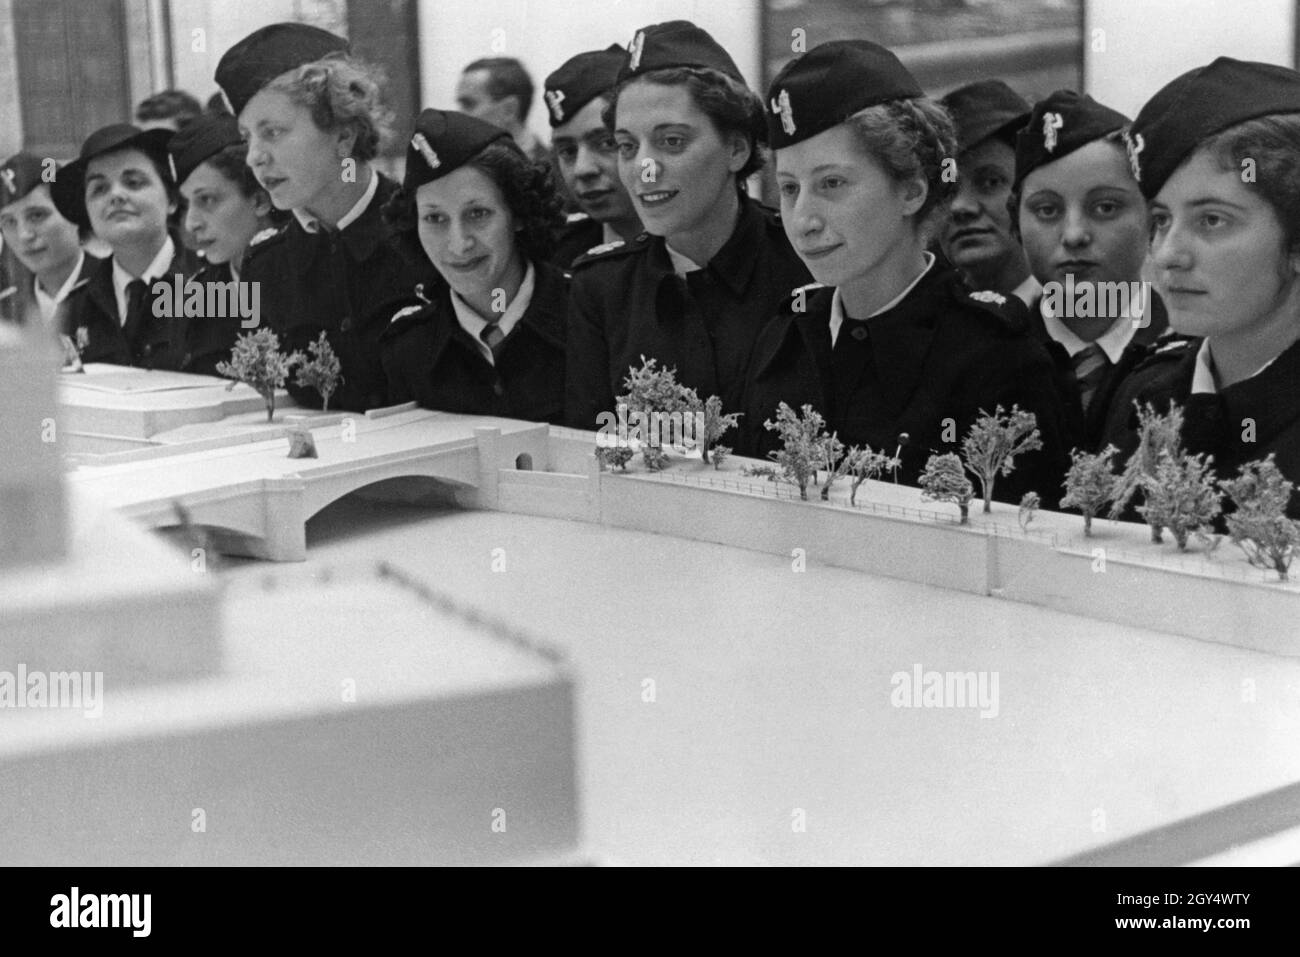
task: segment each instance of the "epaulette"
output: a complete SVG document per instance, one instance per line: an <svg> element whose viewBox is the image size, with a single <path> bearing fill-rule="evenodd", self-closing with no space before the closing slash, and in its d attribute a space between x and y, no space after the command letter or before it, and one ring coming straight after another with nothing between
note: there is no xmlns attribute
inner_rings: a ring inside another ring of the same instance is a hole
<svg viewBox="0 0 1300 957"><path fill-rule="evenodd" d="M1189 351L1199 350L1201 339L1186 336L1171 331L1164 334L1149 346L1146 352L1133 367L1133 375L1142 370L1169 363L1182 362L1187 356Z"/></svg>
<svg viewBox="0 0 1300 957"><path fill-rule="evenodd" d="M591 263L597 262L636 252L643 248L649 233L642 233L631 242L619 240L595 246L579 257L570 266L570 270L575 272L579 269Z"/></svg>
<svg viewBox="0 0 1300 957"><path fill-rule="evenodd" d="M590 215L584 212L574 212L567 215L566 220L566 225L572 225L590 221Z"/></svg>
<svg viewBox="0 0 1300 957"><path fill-rule="evenodd" d="M394 313L389 323L389 327L400 324L405 320L418 315L428 309L431 304L424 301L419 301L404 306Z"/></svg>
<svg viewBox="0 0 1300 957"><path fill-rule="evenodd" d="M1029 326L1027 309L1018 297L1008 296L993 290L983 290L969 291L958 282L954 284L954 295L961 301L983 312L996 318L1001 329L1012 332L1026 332Z"/></svg>
<svg viewBox="0 0 1300 957"><path fill-rule="evenodd" d="M277 237L283 236L286 232L283 227L269 227L255 234L250 241L248 248L250 252L264 246L269 242Z"/></svg>

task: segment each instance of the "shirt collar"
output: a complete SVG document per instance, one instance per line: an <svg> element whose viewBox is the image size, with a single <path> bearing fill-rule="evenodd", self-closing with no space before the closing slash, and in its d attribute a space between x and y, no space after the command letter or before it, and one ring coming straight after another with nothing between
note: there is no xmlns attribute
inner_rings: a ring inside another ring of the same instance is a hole
<svg viewBox="0 0 1300 957"><path fill-rule="evenodd" d="M137 278L144 280L147 286L166 275L176 253L175 245L169 234L162 247L142 275L138 277L130 275L120 264L115 256L112 260L112 279L119 315L119 322L125 325L128 301L127 286Z"/></svg>
<svg viewBox="0 0 1300 957"><path fill-rule="evenodd" d="M608 244L616 242L623 241L622 236L607 222L601 224L602 232L602 244Z"/></svg>
<svg viewBox="0 0 1300 957"><path fill-rule="evenodd" d="M924 255L926 260L924 268L908 286L889 302L865 318L870 319L883 314L895 308L920 282L928 273L935 263L935 257L930 251L925 251ZM832 347L836 343L839 331L845 319L840 288L836 287L833 293L829 323Z"/></svg>
<svg viewBox="0 0 1300 957"><path fill-rule="evenodd" d="M1194 394L1201 393L1217 394L1219 390L1210 347L1210 339L1204 339L1198 351L1194 365L1190 392ZM1278 357L1274 356L1248 378L1253 379L1269 368Z"/></svg>
<svg viewBox="0 0 1300 957"><path fill-rule="evenodd" d="M73 269L59 290L52 296L46 293L38 279L33 279L35 298L42 316L46 320L53 319L58 305L65 301L70 292L80 279L85 260L85 252L80 250L78 259Z"/></svg>
<svg viewBox="0 0 1300 957"><path fill-rule="evenodd" d="M765 220L758 203L746 196L741 196L739 214L736 226L726 243L707 264L697 265L680 256L682 261L697 270L706 271L714 275L737 297L741 296L748 285L758 258L755 251L765 243ZM661 277L678 271L674 256L678 256L661 237L657 236L652 239L662 250L662 258L657 263L652 259L653 267L658 269Z"/></svg>
<svg viewBox="0 0 1300 957"><path fill-rule="evenodd" d="M535 270L531 262L528 262L523 280L516 295L496 324L504 336L508 336L513 328L522 318L529 307L535 288ZM471 337L481 353L490 364L495 364L491 350L481 338L482 331L490 325L456 293L452 291L450 297L455 314L459 324Z"/></svg>
<svg viewBox="0 0 1300 957"><path fill-rule="evenodd" d="M1120 317L1115 320L1106 332L1095 340L1095 344L1099 346L1106 355L1112 365L1118 363L1140 324L1143 315L1140 304L1139 309L1134 317ZM1040 310L1047 334L1066 349L1071 358L1088 348L1090 344L1079 337L1048 309L1047 300L1045 296L1041 301Z"/></svg>
<svg viewBox="0 0 1300 957"><path fill-rule="evenodd" d="M677 252L669 245L665 242L665 248L672 266L674 272L678 275L683 277L688 273L700 270L702 267L687 257Z"/></svg>
<svg viewBox="0 0 1300 957"><path fill-rule="evenodd" d="M367 163L365 167L369 175L369 182L361 197L357 202L338 222L335 227L336 231L341 232L359 218L366 209L377 191L379 178L377 174ZM311 215L305 210L293 209L292 213L306 232L311 233L317 233L321 231L320 223L317 217Z"/></svg>

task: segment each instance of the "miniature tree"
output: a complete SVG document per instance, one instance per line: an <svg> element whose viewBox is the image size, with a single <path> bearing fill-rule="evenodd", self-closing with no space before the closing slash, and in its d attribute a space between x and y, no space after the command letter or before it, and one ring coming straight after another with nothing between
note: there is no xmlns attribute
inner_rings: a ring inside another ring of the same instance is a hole
<svg viewBox="0 0 1300 957"><path fill-rule="evenodd" d="M730 454L732 450L729 446L717 445L712 449L712 463L715 470L719 470L723 462Z"/></svg>
<svg viewBox="0 0 1300 957"><path fill-rule="evenodd" d="M864 482L877 477L886 469L897 469L899 462L898 456L887 456L882 452L876 452L868 446L850 446L846 452L841 464L842 471L851 477L850 496L850 504L855 506L857 491Z"/></svg>
<svg viewBox="0 0 1300 957"><path fill-rule="evenodd" d="M599 465L602 471L609 467L618 467L623 471L627 471L627 465L633 456L633 450L627 446L598 446L595 452Z"/></svg>
<svg viewBox="0 0 1300 957"><path fill-rule="evenodd" d="M991 415L983 411L969 431L962 444L966 468L980 480L983 497L983 512L990 512L995 480L998 475L1008 475L1014 470L1014 457L1024 453L1043 448L1034 413L1021 411L1014 404L1008 416L999 404Z"/></svg>
<svg viewBox="0 0 1300 957"><path fill-rule="evenodd" d="M1231 540L1241 548L1252 566L1275 570L1282 582L1289 579L1289 567L1300 544L1300 523L1287 517L1286 512L1294 487L1274 464L1274 455L1270 454L1266 460L1250 462L1240 467L1238 478L1219 483L1235 504L1236 510L1225 518Z"/></svg>
<svg viewBox="0 0 1300 957"><path fill-rule="evenodd" d="M1018 521L1023 532L1027 532L1027 527L1032 521L1035 513L1041 504L1041 500L1037 492L1029 491L1023 495L1019 506Z"/></svg>
<svg viewBox="0 0 1300 957"><path fill-rule="evenodd" d="M341 363L329 343L323 330L318 339L308 345L309 358L303 359L297 369L295 383L301 388L313 388L321 395L323 402L322 410L327 411L330 397L344 381L341 372Z"/></svg>
<svg viewBox="0 0 1300 957"><path fill-rule="evenodd" d="M1062 508L1077 508L1083 515L1085 536L1091 536L1091 520L1103 511L1116 495L1119 479L1113 470L1111 460L1118 451L1114 445L1108 445L1105 449L1094 455L1076 449L1072 453L1072 464L1063 482L1066 492L1060 503Z"/></svg>
<svg viewBox="0 0 1300 957"><path fill-rule="evenodd" d="M1112 520L1119 518L1135 495L1145 487L1147 479L1157 471L1162 455L1180 456L1182 452L1180 436L1183 418L1182 408L1171 401L1168 414L1160 415L1149 405L1139 407L1135 401L1139 417L1138 446L1128 460L1116 484L1113 502L1109 515ZM1153 544L1162 542L1161 525L1149 522Z"/></svg>
<svg viewBox="0 0 1300 957"><path fill-rule="evenodd" d="M666 415L684 411L686 397L676 378L675 369L657 368L657 360L642 358L640 369L629 367L629 374L624 381L626 393L616 398L616 405L626 408L628 415L639 414L649 429L660 417L655 413ZM667 462L667 456L660 448L661 435L642 435L641 445L644 462L649 469L662 469Z"/></svg>
<svg viewBox="0 0 1300 957"><path fill-rule="evenodd" d="M844 446L835 433L830 435L821 435L819 441L820 469L825 471L826 477L821 486L820 496L822 501L828 501L830 489L837 478L845 474L844 463Z"/></svg>
<svg viewBox="0 0 1300 957"><path fill-rule="evenodd" d="M973 486L965 472L960 458L954 453L931 455L919 480L923 500L954 503L959 507L961 524L967 524L969 519L969 505L973 497Z"/></svg>
<svg viewBox="0 0 1300 957"><path fill-rule="evenodd" d="M253 332L241 334L233 347L230 361L217 363L218 374L236 380L228 385L228 389L233 389L236 382L244 382L256 390L265 399L268 423L273 420L276 390L282 388L293 366L303 358L298 352L287 355L280 352L278 336L268 328L262 328Z"/></svg>
<svg viewBox="0 0 1300 957"><path fill-rule="evenodd" d="M801 499L807 501L807 486L813 481L825 455L824 418L808 404L802 405L802 415L796 413L783 401L778 408L775 421L769 419L764 422L765 429L778 432L782 441L782 449L768 454L778 467L760 466L749 469L745 474L766 476L771 479L787 481L799 488Z"/></svg>
<svg viewBox="0 0 1300 957"><path fill-rule="evenodd" d="M709 463L710 451L718 440L728 431L737 426L741 413L722 414L722 399L718 396L712 395L702 405L703 422L701 452L701 458L704 463ZM694 390L682 389L690 410L700 409L700 403Z"/></svg>
<svg viewBox="0 0 1300 957"><path fill-rule="evenodd" d="M1209 524L1220 514L1222 493L1217 489L1212 469L1212 456L1186 454L1176 455L1166 451L1162 453L1154 474L1143 479L1144 503L1138 510L1151 526L1169 528L1180 550L1185 550L1189 534L1194 530L1208 537L1210 531Z"/></svg>

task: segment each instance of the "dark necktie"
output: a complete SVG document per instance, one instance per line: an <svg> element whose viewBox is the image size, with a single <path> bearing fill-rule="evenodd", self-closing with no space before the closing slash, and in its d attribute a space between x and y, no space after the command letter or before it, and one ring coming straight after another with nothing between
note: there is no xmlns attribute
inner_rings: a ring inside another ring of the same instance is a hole
<svg viewBox="0 0 1300 957"><path fill-rule="evenodd" d="M1072 363L1075 376L1079 389L1083 409L1086 414L1101 382L1110 365L1109 360L1102 348L1094 342L1072 357Z"/></svg>
<svg viewBox="0 0 1300 957"><path fill-rule="evenodd" d="M487 325L480 333L480 337L484 343L488 346L493 356L494 362L498 359L501 345L505 337L496 321Z"/></svg>
<svg viewBox="0 0 1300 957"><path fill-rule="evenodd" d="M146 313L148 285L145 279L137 278L129 282L127 288L127 308L126 321L123 327L123 334L133 357L139 357L138 340L147 323Z"/></svg>

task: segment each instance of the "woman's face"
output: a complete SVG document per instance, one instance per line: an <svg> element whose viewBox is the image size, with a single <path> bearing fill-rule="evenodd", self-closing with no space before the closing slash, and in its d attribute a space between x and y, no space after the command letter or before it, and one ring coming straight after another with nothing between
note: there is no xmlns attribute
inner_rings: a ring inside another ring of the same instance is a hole
<svg viewBox="0 0 1300 957"><path fill-rule="evenodd" d="M619 174L648 233L669 238L712 227L717 213L735 190L734 176L747 162L751 149L743 136L722 136L710 118L698 108L685 85L668 86L637 80L620 92L616 108L615 137L619 152Z"/></svg>
<svg viewBox="0 0 1300 957"><path fill-rule="evenodd" d="M1215 156L1199 150L1173 173L1151 204L1152 232L1151 248L1153 283L1168 309L1170 325L1178 332L1199 337L1224 337L1250 335L1277 318L1280 310L1291 309L1300 288L1300 257L1287 254L1285 231L1273 208L1251 185L1242 182L1240 170L1223 170Z"/></svg>
<svg viewBox="0 0 1300 957"><path fill-rule="evenodd" d="M185 229L192 235L195 249L211 263L223 263L240 257L260 227L258 201L245 195L236 184L210 162L204 162L190 174L180 188L186 202Z"/></svg>
<svg viewBox="0 0 1300 957"><path fill-rule="evenodd" d="M1012 234L1010 214L1007 205L1014 176L1015 153L1008 144L996 138L988 138L961 154L958 161L958 192L951 204L949 217L945 224L941 238L941 249L954 266L975 276L993 276L1003 270L1006 263L1024 257L1019 243Z"/></svg>
<svg viewBox="0 0 1300 957"><path fill-rule="evenodd" d="M426 255L453 290L470 303L492 300L504 306L506 297L495 294L498 289L510 289L509 277L522 267L522 257L516 242L516 221L501 191L491 178L473 166L462 166L446 176L419 186L415 195L419 238Z"/></svg>
<svg viewBox="0 0 1300 957"><path fill-rule="evenodd" d="M73 263L81 251L77 227L58 212L50 196L48 185L42 184L32 189L26 196L0 208L0 232L3 236L5 245L12 249L19 260L28 270L37 274Z"/></svg>
<svg viewBox="0 0 1300 957"><path fill-rule="evenodd" d="M277 209L315 209L322 197L342 183L344 169L341 159L351 153L350 133L328 132L317 126L308 107L297 104L285 93L267 88L260 91L248 102L239 116L239 127L248 144L247 163Z"/></svg>
<svg viewBox="0 0 1300 957"><path fill-rule="evenodd" d="M782 217L786 235L817 281L835 287L869 279L883 262L914 245L918 238L916 216L928 194L922 180L899 182L859 146L854 131L844 123L776 152L776 170Z"/></svg>
<svg viewBox="0 0 1300 957"><path fill-rule="evenodd" d="M1022 242L1034 276L1045 285L1050 282L1065 284L1067 275L1073 275L1076 287L1083 282L1138 282L1146 253L1148 230L1146 205L1131 174L1125 151L1117 144L1099 139L1032 171L1022 183L1019 218Z"/></svg>
<svg viewBox="0 0 1300 957"><path fill-rule="evenodd" d="M85 180L85 201L90 223L96 235L111 247L158 243L166 239L168 215L175 210L175 204L169 200L165 185L153 163L145 153L136 149L125 149L93 158L88 163Z"/></svg>

